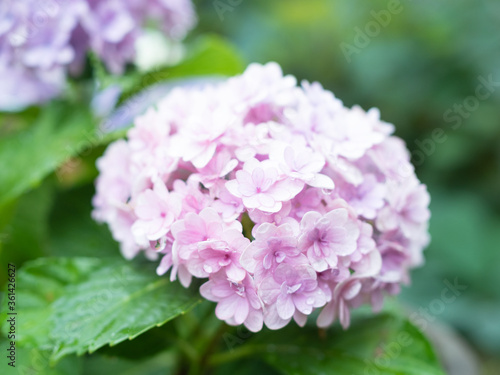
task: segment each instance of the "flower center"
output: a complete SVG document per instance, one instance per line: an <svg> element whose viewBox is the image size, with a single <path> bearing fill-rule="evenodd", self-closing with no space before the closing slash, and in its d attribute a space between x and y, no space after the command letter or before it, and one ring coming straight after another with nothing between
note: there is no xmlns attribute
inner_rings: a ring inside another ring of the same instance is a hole
<svg viewBox="0 0 500 375"><path fill-rule="evenodd" d="M236 291L234 292L241 297L245 297L245 287L241 284L231 281L230 281L232 289Z"/></svg>
<svg viewBox="0 0 500 375"><path fill-rule="evenodd" d="M301 283L290 286L287 286L286 292L288 293L286 294L293 294L298 290L300 289L301 285Z"/></svg>

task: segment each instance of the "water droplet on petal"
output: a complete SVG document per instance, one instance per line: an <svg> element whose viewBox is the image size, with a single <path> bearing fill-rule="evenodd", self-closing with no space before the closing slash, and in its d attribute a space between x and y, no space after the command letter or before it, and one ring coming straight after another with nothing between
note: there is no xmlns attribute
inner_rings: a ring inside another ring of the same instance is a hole
<svg viewBox="0 0 500 375"><path fill-rule="evenodd" d="M321 189L321 190L324 195L329 195L333 194L334 190L335 189L326 189L325 188Z"/></svg>

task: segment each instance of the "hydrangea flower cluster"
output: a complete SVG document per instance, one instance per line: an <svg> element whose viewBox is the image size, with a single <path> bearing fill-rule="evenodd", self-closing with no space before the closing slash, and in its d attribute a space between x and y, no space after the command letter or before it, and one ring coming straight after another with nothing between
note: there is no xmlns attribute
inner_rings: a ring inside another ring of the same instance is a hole
<svg viewBox="0 0 500 375"><path fill-rule="evenodd" d="M170 277L188 287L193 277L209 279L200 288L201 296L217 303L216 316L232 325L244 324L250 331L259 331L264 324L271 329L279 329L293 320L302 326L314 310L321 309L316 323L323 328L338 319L345 328L349 325L351 309L367 302L379 310L385 293L397 294L401 283L408 283L408 270L422 262L422 251L428 242L429 194L416 177L403 141L391 135L393 126L380 120L378 110L363 111L360 107L347 108L320 84L304 82L298 87L294 76L284 76L276 63L264 65L251 64L243 74L218 84L194 88L176 88L156 106L137 118L127 138L111 144L98 163L100 174L97 180L93 215L96 220L108 223L126 258L131 258L142 251L152 259L162 257L156 272L161 275L170 270Z"/></svg>
<svg viewBox="0 0 500 375"><path fill-rule="evenodd" d="M134 59L134 45L147 21L156 21L169 36L175 39L180 39L193 27L196 18L191 0L3 0L0 6L0 81L2 85L0 96L0 109L14 109L43 102L55 96L63 89L67 73L78 74L82 69L87 51L92 50L104 61L111 72L120 73L126 64Z"/></svg>

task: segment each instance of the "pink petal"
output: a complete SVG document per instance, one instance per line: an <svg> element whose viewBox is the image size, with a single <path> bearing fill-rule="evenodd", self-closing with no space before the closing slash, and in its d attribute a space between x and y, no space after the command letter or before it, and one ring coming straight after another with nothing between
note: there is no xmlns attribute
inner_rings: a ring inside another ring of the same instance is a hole
<svg viewBox="0 0 500 375"><path fill-rule="evenodd" d="M225 184L226 189L233 195L236 197L241 198L242 196L239 190L239 184L237 180L229 180L231 181L227 181Z"/></svg>
<svg viewBox="0 0 500 375"><path fill-rule="evenodd" d="M285 320L290 319L293 315L295 311L295 306L292 299L291 295L285 294L280 294L277 299L276 303L276 307L278 314L281 318Z"/></svg>
<svg viewBox="0 0 500 375"><path fill-rule="evenodd" d="M335 310L335 302L337 301L331 301L324 307L318 317L317 322L318 327L323 328L329 327L332 324L336 317Z"/></svg>
<svg viewBox="0 0 500 375"><path fill-rule="evenodd" d="M261 310L251 310L248 315L244 323L245 327L251 331L252 332L257 332L261 330L263 326L263 314Z"/></svg>
<svg viewBox="0 0 500 375"><path fill-rule="evenodd" d="M247 319L249 311L249 304L247 300L243 298L240 297L234 313L234 319L237 324L241 324Z"/></svg>
<svg viewBox="0 0 500 375"><path fill-rule="evenodd" d="M240 300L240 296L234 295L223 299L217 304L215 312L217 317L221 320L225 320L230 318L234 316L238 307Z"/></svg>
<svg viewBox="0 0 500 375"><path fill-rule="evenodd" d="M329 177L325 175L321 174L317 174L311 179L306 181L307 184L313 187L324 189L333 190L335 187L333 180Z"/></svg>
<svg viewBox="0 0 500 375"><path fill-rule="evenodd" d="M293 318L295 321L300 327L304 327L307 321L307 315L304 314L297 310L296 310L294 314Z"/></svg>
<svg viewBox="0 0 500 375"><path fill-rule="evenodd" d="M235 281L241 281L246 277L247 273L244 269L238 266L233 263L230 264L230 265L225 268L226 273L228 278Z"/></svg>
<svg viewBox="0 0 500 375"><path fill-rule="evenodd" d="M270 329L274 330L282 328L287 325L290 320L285 320L283 319L279 316L275 305L270 305L269 308L265 310L264 319L266 326Z"/></svg>

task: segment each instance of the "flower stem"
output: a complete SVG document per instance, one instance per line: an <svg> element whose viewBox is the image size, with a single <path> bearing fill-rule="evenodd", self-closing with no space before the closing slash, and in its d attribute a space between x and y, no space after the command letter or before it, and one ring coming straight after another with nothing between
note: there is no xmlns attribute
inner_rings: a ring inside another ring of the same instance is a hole
<svg viewBox="0 0 500 375"><path fill-rule="evenodd" d="M239 348L224 352L214 354L209 358L207 363L211 367L230 362L249 356L260 350L260 348L256 346L244 345Z"/></svg>

